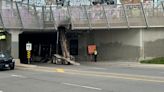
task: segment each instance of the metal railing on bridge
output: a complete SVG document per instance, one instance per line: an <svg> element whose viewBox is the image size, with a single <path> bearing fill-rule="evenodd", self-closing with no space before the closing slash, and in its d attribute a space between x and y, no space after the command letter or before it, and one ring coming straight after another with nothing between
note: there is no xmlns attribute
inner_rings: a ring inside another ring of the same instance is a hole
<svg viewBox="0 0 164 92"><path fill-rule="evenodd" d="M10 4L3 7L2 8L0 14L2 18L0 21L0 27L3 24L5 28L10 29L40 29L57 30L57 27L61 25L67 25L71 24L72 25L72 29L101 29L122 28L137 28L158 27L164 27L164 2L159 5L152 5L143 3L133 4L110 5L105 5L85 6L70 6L64 7L51 5L47 6L38 6L14 2Z"/></svg>

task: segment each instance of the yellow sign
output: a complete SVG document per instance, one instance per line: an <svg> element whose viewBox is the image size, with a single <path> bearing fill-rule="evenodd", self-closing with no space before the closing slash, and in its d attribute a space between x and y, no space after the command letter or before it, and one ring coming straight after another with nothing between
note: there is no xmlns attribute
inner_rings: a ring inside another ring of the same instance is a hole
<svg viewBox="0 0 164 92"><path fill-rule="evenodd" d="M31 57L31 51L27 51L27 58L30 59Z"/></svg>

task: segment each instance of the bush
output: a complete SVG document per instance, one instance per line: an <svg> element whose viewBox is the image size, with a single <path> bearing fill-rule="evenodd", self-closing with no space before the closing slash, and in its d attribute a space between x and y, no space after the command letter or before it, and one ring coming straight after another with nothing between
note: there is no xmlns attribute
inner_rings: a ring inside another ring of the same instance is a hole
<svg viewBox="0 0 164 92"><path fill-rule="evenodd" d="M164 64L164 57L160 57L156 58L148 60L144 60L140 61L140 63L144 63L153 64Z"/></svg>

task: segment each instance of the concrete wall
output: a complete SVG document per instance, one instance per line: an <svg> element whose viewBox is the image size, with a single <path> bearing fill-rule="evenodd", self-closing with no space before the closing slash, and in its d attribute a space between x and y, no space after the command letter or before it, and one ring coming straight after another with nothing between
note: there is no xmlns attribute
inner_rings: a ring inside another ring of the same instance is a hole
<svg viewBox="0 0 164 92"><path fill-rule="evenodd" d="M163 52L164 48L164 28L155 28L153 29L149 29L144 31L144 39L143 37L144 43L144 51L145 55L143 56L148 57L164 57L164 50Z"/></svg>
<svg viewBox="0 0 164 92"><path fill-rule="evenodd" d="M88 60L90 59L87 54L87 45L90 44L95 44L97 45L98 55L98 60L106 61L108 60L125 59L135 59L139 58L140 54L140 34L138 29L126 30L122 29L120 29L115 30L105 30L91 31L87 33L83 33L83 35L80 35L79 40L79 60Z"/></svg>
<svg viewBox="0 0 164 92"><path fill-rule="evenodd" d="M90 58L87 54L87 45L90 44L95 44L97 45L98 53L98 60L104 61L113 60L137 60L143 57L143 58L152 57L160 57L164 56L164 29L162 28L152 28L150 29L130 29L104 30L91 31L83 33L79 36L79 56L78 60L82 61L86 61L90 60Z"/></svg>
<svg viewBox="0 0 164 92"><path fill-rule="evenodd" d="M137 60L141 57L159 57L164 56L164 29L160 28L154 28L150 29L125 29L101 30L94 30L82 32L78 37L79 41L79 51L78 60L81 61L87 61L91 60L90 56L87 53L87 46L90 44L95 44L97 45L98 55L98 60L102 61L119 60ZM14 58L18 58L19 54L18 52L19 48L19 40L18 38L21 31L14 31L14 30L9 32L12 34L11 38L8 38L10 41L9 41L2 47L6 48L6 46L9 45L7 48L9 48L10 45L11 46L11 52L14 57ZM143 55L140 53L142 52L141 49L143 45ZM11 45L9 44L10 42L11 41Z"/></svg>

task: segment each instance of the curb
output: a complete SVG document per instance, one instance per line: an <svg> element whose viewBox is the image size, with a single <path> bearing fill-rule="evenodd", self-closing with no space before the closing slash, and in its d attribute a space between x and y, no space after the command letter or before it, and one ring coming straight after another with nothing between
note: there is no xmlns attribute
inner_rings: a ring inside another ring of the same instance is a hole
<svg viewBox="0 0 164 92"><path fill-rule="evenodd" d="M158 64L139 64L135 65L131 65L131 66L142 67L157 68L164 68L164 65Z"/></svg>
<svg viewBox="0 0 164 92"><path fill-rule="evenodd" d="M20 67L31 68L36 68L37 66L36 65L32 65L22 64L16 64L16 67Z"/></svg>
<svg viewBox="0 0 164 92"><path fill-rule="evenodd" d="M38 67L35 65L25 64L21 64L20 61L20 59L14 59L15 61L15 66L18 67L33 68Z"/></svg>

